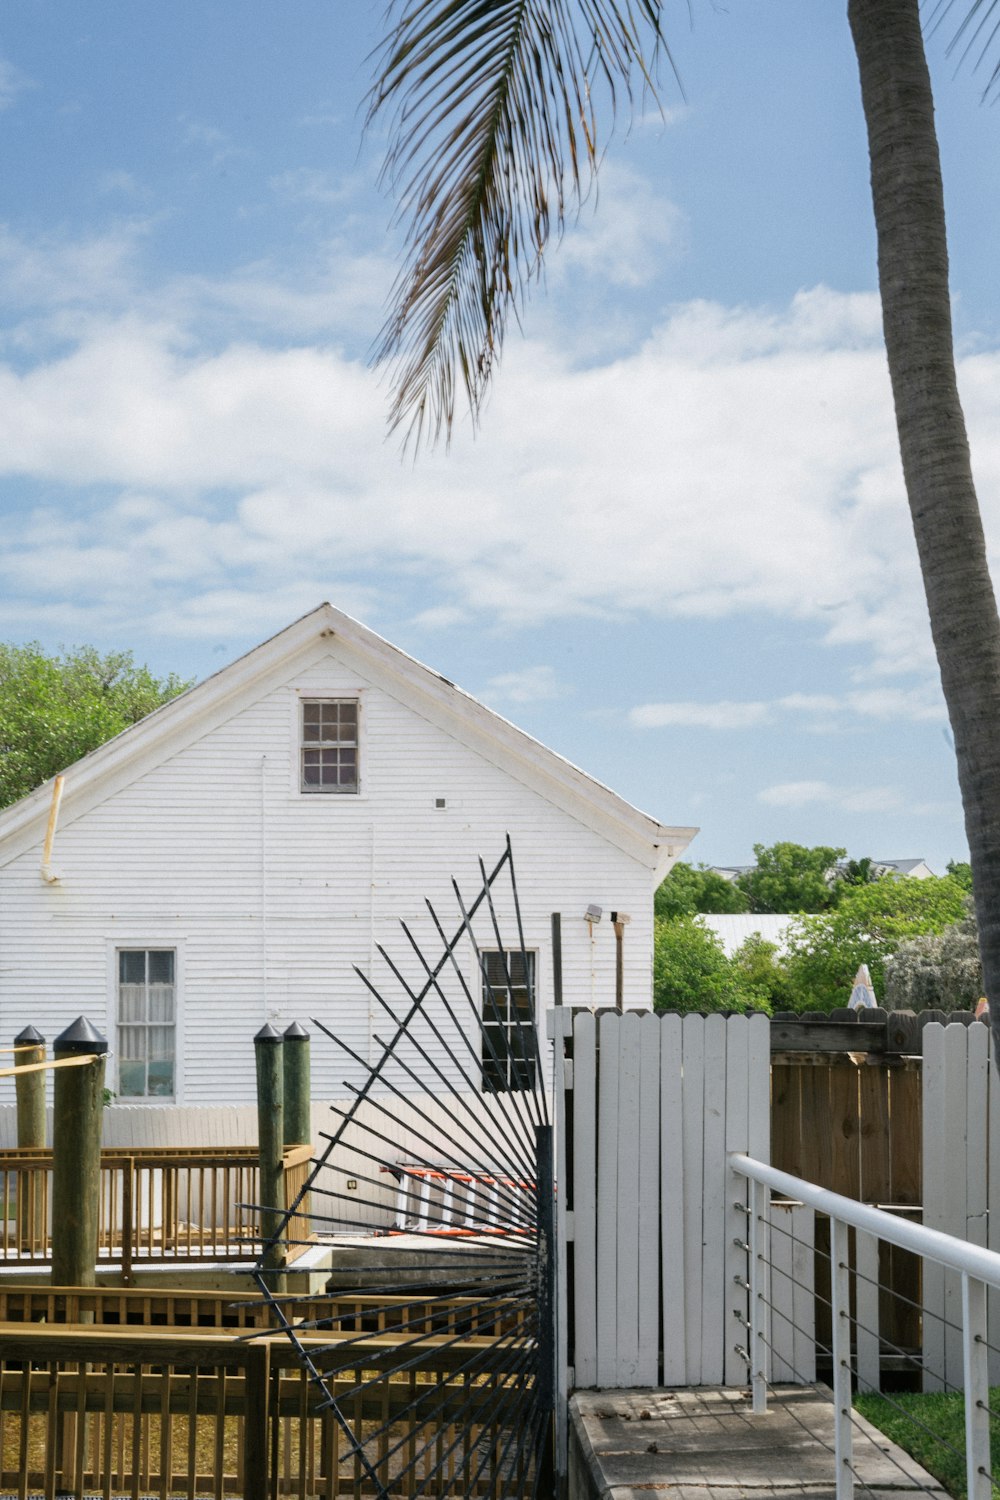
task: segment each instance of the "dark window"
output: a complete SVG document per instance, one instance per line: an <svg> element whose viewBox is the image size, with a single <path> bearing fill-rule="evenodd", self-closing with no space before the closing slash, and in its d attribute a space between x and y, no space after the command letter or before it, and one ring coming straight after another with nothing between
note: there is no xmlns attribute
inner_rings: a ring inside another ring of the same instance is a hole
<svg viewBox="0 0 1000 1500"><path fill-rule="evenodd" d="M353 700L302 700L301 791L309 793L357 793L359 785L358 746L358 701Z"/></svg>
<svg viewBox="0 0 1000 1500"><path fill-rule="evenodd" d="M173 1097L175 1090L176 981L174 950L129 950L118 951L117 1007L118 1011L118 1092L123 1097Z"/></svg>
<svg viewBox="0 0 1000 1500"><path fill-rule="evenodd" d="M535 987L535 954L508 950L482 952L482 1069L483 1089L487 1092L502 1092L534 1088L536 1079Z"/></svg>

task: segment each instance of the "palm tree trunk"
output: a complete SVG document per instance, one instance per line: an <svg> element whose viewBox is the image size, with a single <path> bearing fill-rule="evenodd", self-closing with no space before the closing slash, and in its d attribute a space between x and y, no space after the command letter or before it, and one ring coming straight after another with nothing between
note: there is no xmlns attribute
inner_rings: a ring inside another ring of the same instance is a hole
<svg viewBox="0 0 1000 1500"><path fill-rule="evenodd" d="M972 870L986 993L992 1001L994 1051L1000 1068L1000 628L972 472L965 423L957 389L952 332L943 194L931 88L919 22L918 0L849 0L848 11L859 67L868 134L884 329L904 475L944 694L953 732Z"/></svg>

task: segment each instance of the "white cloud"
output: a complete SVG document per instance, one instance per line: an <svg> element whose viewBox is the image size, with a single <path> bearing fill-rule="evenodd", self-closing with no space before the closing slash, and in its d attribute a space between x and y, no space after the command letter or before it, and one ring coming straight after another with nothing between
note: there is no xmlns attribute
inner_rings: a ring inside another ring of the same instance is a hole
<svg viewBox="0 0 1000 1500"><path fill-rule="evenodd" d="M712 729L743 729L769 723L772 717L770 705L762 702L744 702L721 701L713 703L686 702L654 703L634 707L629 714L629 723L638 728L685 727L702 727Z"/></svg>
<svg viewBox="0 0 1000 1500"><path fill-rule="evenodd" d="M608 160L602 166L601 175L547 266L549 283L554 286L581 272L619 287L637 288L646 285L663 272L665 262L679 255L686 245L687 218L677 206L650 188L649 182L622 164Z"/></svg>
<svg viewBox="0 0 1000 1500"><path fill-rule="evenodd" d="M816 804L832 806L846 812L871 813L895 810L903 806L903 797L896 788L884 786L867 787L838 786L822 780L805 780L777 784L762 790L757 794L757 800L771 806L796 809Z"/></svg>
<svg viewBox="0 0 1000 1500"><path fill-rule="evenodd" d="M22 93L37 86L35 82L13 65L8 59L0 57L0 110L5 110L13 106Z"/></svg>
<svg viewBox="0 0 1000 1500"><path fill-rule="evenodd" d="M637 350L580 368L555 336L511 344L481 437L473 444L461 419L451 449L406 464L385 432L385 384L344 348L342 329L375 326L389 264L333 244L306 274L260 265L221 280L188 278L155 289L141 284L136 255L148 226L138 221L90 242L29 244L0 234L0 280L11 316L0 354L0 484L48 486L46 512L9 521L0 569L8 594L25 613L42 594L88 586L92 611L116 612L118 576L142 576L152 612L170 620L180 596L232 600L287 598L302 577L317 581L306 603L349 586L390 589L394 573L426 583L425 624L487 620L504 625L586 616L775 617L799 621L876 672L927 671L932 656L896 448L876 299L815 289L778 311L691 304L673 309ZM881 687L874 676L839 703L823 694L790 695L771 704L648 704L634 711L633 723L763 723L786 714L931 719L941 712L935 692ZM989 535L1000 520L1000 438L994 420L1000 353L965 360L962 375ZM60 487L78 496L71 510L60 511ZM88 486L95 497L88 512L79 503Z"/></svg>
<svg viewBox="0 0 1000 1500"><path fill-rule="evenodd" d="M906 690L884 687L840 695L794 693L772 700L697 702L682 701L653 703L636 706L628 714L629 721L635 728L698 727L724 730L749 728L774 724L782 718L804 717L825 731L839 721L846 722L854 718L916 722L946 720L946 713L940 695L931 685Z"/></svg>
<svg viewBox="0 0 1000 1500"><path fill-rule="evenodd" d="M524 704L552 700L564 696L568 690L557 678L553 669L545 664L497 675L489 680L483 695L486 702Z"/></svg>

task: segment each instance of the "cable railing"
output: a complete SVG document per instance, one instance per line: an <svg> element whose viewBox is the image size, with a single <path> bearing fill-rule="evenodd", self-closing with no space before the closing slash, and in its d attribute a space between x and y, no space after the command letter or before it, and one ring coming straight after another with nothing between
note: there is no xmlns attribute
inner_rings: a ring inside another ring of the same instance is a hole
<svg viewBox="0 0 1000 1500"><path fill-rule="evenodd" d="M747 1316L737 1315L747 1334L743 1356L748 1364L754 1413L766 1412L769 1392L780 1381L804 1384L814 1381L816 1354L831 1361L834 1414L834 1456L837 1500L851 1500L857 1487L871 1491L858 1474L853 1457L855 1435L866 1428L853 1406L853 1391L878 1393L883 1402L953 1462L964 1466L967 1500L991 1500L1000 1480L991 1470L991 1423L1000 1417L990 1406L989 1362L998 1352L988 1341L987 1293L1000 1288L1000 1254L827 1190L740 1153L728 1157L732 1170L747 1180L747 1237ZM943 1316L923 1306L924 1344L918 1351L892 1343L880 1329L879 1244L893 1245L961 1278L960 1315ZM960 1448L928 1421L906 1410L905 1397L883 1389L879 1363L887 1351L899 1370L909 1369L926 1389L964 1391L964 1444ZM962 1387L929 1365L927 1324L935 1320L946 1338L962 1341ZM799 1234L793 1214L784 1225L777 1220L794 1205L829 1219L829 1253L816 1248L813 1233ZM828 1280L828 1297L813 1284L817 1261ZM817 1324L829 1318L829 1343L817 1337ZM912 1488L912 1469L902 1469ZM787 1202L772 1204L772 1192Z"/></svg>

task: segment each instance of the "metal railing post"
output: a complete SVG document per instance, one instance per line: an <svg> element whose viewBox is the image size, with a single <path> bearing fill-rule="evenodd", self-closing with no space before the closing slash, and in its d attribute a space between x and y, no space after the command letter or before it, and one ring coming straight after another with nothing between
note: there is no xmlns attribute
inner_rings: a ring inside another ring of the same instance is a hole
<svg viewBox="0 0 1000 1500"><path fill-rule="evenodd" d="M854 1475L852 1459L852 1394L849 1245L847 1224L831 1216L830 1222L831 1244L831 1295L833 1382L835 1418L836 1500L852 1500L854 1489Z"/></svg>
<svg viewBox="0 0 1000 1500"><path fill-rule="evenodd" d="M766 1333L767 1323L767 1228L763 1215L770 1198L769 1190L751 1179L748 1183L749 1191L749 1347L753 1413L762 1415L767 1409L768 1350Z"/></svg>
<svg viewBox="0 0 1000 1500"><path fill-rule="evenodd" d="M986 1285L981 1281L963 1272L962 1280L964 1388L967 1483L967 1500L991 1500L992 1492L990 1442L990 1420L988 1408L988 1350L986 1340Z"/></svg>

